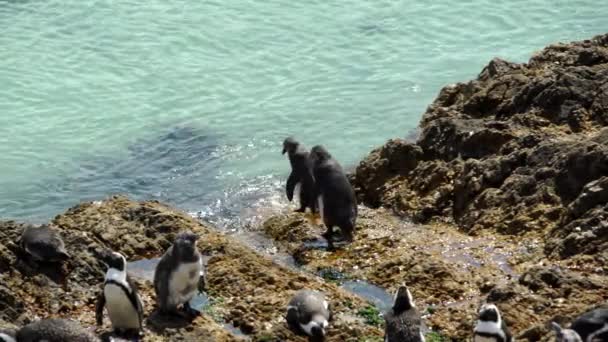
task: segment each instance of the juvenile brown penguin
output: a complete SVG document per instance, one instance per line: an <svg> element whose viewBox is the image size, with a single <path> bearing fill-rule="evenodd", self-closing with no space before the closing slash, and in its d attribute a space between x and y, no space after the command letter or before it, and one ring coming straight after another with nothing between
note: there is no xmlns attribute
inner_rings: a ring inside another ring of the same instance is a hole
<svg viewBox="0 0 608 342"><path fill-rule="evenodd" d="M354 237L354 233L357 215L357 203L354 191L341 166L323 146L317 145L312 148L310 156L313 166L313 173L315 181L315 196L318 201L318 208L327 230L323 235L327 240L330 247L333 247L333 227L339 227L342 233L348 241L352 241Z"/></svg>
<svg viewBox="0 0 608 342"><path fill-rule="evenodd" d="M198 236L188 231L177 234L173 244L166 252L161 259L156 268L154 276L154 286L156 294L158 306L162 314L171 314L183 316L183 313L190 317L198 315L198 311L191 308L189 302L204 285L201 279L204 279L204 273L201 255L196 247L196 243ZM180 312L178 307L183 307L184 312Z"/></svg>
<svg viewBox="0 0 608 342"><path fill-rule="evenodd" d="M287 137L283 143L283 154L287 153L290 163L292 169L286 184L286 194L289 201L292 201L294 193L298 193L300 208L295 211L299 212L305 212L306 208L309 208L313 214L317 211L317 204L314 195L314 180L312 172L312 166L308 151L298 142L293 137Z"/></svg>

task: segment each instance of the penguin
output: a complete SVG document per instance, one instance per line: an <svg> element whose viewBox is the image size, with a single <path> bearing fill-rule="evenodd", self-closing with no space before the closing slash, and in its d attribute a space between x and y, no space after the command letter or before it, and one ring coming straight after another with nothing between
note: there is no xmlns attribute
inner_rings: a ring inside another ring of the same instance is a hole
<svg viewBox="0 0 608 342"><path fill-rule="evenodd" d="M474 335L473 342L510 342L513 340L510 332L501 316L500 312L496 305L492 304L484 304L480 309L477 323L474 329Z"/></svg>
<svg viewBox="0 0 608 342"><path fill-rule="evenodd" d="M325 341L326 330L332 318L331 306L325 298L324 294L320 292L305 289L296 292L287 305L287 309L286 320L290 328L298 332L302 332L309 336L311 342Z"/></svg>
<svg viewBox="0 0 608 342"><path fill-rule="evenodd" d="M355 193L341 166L323 146L317 145L312 148L310 155L313 166L313 174L315 181L315 198L317 198L320 213L327 230L323 235L327 240L331 249L333 246L333 227L338 226L348 242L354 239L354 233L357 215L357 203Z"/></svg>
<svg viewBox="0 0 608 342"><path fill-rule="evenodd" d="M577 332L571 329L565 329L561 327L558 323L554 322L551 323L551 324L556 336L556 342L583 342L583 341L580 336Z"/></svg>
<svg viewBox="0 0 608 342"><path fill-rule="evenodd" d="M67 341L74 342L96 342L100 340L95 335L84 328L78 323L74 321L63 319L52 318L50 319L45 319L31 323L23 327L17 332L15 340L19 342L63 342Z"/></svg>
<svg viewBox="0 0 608 342"><path fill-rule="evenodd" d="M421 324L422 326L421 316L415 305L411 294L408 288L404 284L397 289L393 306L385 315L385 342L425 342L425 338L421 331Z"/></svg>
<svg viewBox="0 0 608 342"><path fill-rule="evenodd" d="M202 291L204 287L204 272L201 255L196 246L197 236L189 231L178 233L173 244L162 257L155 270L154 279L154 287L157 299L157 303L161 313L165 315L178 315L187 318L191 318L197 316L199 312L191 308L189 302L196 294L197 290ZM185 309L181 312L177 309L181 306Z"/></svg>
<svg viewBox="0 0 608 342"><path fill-rule="evenodd" d="M63 241L58 232L46 225L37 227L29 226L25 228L18 242L19 246L25 253L33 258L37 262L62 262L70 258L70 256L67 252Z"/></svg>
<svg viewBox="0 0 608 342"><path fill-rule="evenodd" d="M16 335L17 331L14 329L0 329L0 342L16 342Z"/></svg>
<svg viewBox="0 0 608 342"><path fill-rule="evenodd" d="M314 180L312 172L312 167L308 151L298 142L293 137L289 137L284 140L282 154L288 153L288 157L291 165L291 172L288 178L286 186L286 196L291 203L294 195L294 191L299 194L300 208L295 212L305 212L306 208L310 208L311 212L315 213L317 209L316 201L314 197Z"/></svg>
<svg viewBox="0 0 608 342"><path fill-rule="evenodd" d="M587 342L596 341L608 341L608 308L597 308L584 313L574 320L570 327L570 329L576 332L580 336L581 340Z"/></svg>
<svg viewBox="0 0 608 342"><path fill-rule="evenodd" d="M127 262L125 257L121 254L116 252L108 251L102 257L108 268L102 290L97 297L96 312L96 322L99 327L103 324L103 309L106 308L109 317L114 331L117 335L138 337L142 329L143 315L143 306L136 287L127 273Z"/></svg>

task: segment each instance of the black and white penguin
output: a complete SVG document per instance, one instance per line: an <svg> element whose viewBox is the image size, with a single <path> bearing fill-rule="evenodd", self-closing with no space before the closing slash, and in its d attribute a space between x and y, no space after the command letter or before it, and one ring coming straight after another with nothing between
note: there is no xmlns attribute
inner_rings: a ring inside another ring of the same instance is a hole
<svg viewBox="0 0 608 342"><path fill-rule="evenodd" d="M67 252L63 241L58 232L46 225L37 227L29 226L25 228L18 243L21 249L30 256L37 262L59 262L64 261L70 258L70 256Z"/></svg>
<svg viewBox="0 0 608 342"><path fill-rule="evenodd" d="M309 336L310 341L316 342L325 340L326 330L331 319L331 307L325 298L324 294L320 292L305 289L297 292L288 303L286 319L290 328L298 332L302 332Z"/></svg>
<svg viewBox="0 0 608 342"><path fill-rule="evenodd" d="M313 214L317 211L317 204L314 195L314 180L312 172L312 165L309 157L309 153L301 144L291 137L287 137L283 143L283 154L288 153L288 157L291 165L292 170L287 181L286 188L286 194L289 201L293 200L294 192L298 194L300 207L296 212L305 212L306 208L309 208Z"/></svg>
<svg viewBox="0 0 608 342"><path fill-rule="evenodd" d="M68 341L73 342L95 342L99 341L99 338L76 322L70 320L53 318L51 319L45 319L28 324L19 330L16 335L16 342L64 342Z"/></svg>
<svg viewBox="0 0 608 342"><path fill-rule="evenodd" d="M583 342L583 341L577 332L573 330L569 329L562 328L558 323L554 322L551 323L551 324L556 336L556 342Z"/></svg>
<svg viewBox="0 0 608 342"><path fill-rule="evenodd" d="M143 306L136 287L127 274L127 262L125 257L120 253L108 251L101 257L108 267L102 291L98 294L96 309L96 321L98 326L103 325L103 309L106 308L109 317L114 331L117 335L126 336L138 336L142 329L143 321Z"/></svg>
<svg viewBox="0 0 608 342"><path fill-rule="evenodd" d="M580 336L581 340L586 342L597 341L608 341L608 308L597 308L584 313L574 320L570 327L570 330L575 331Z"/></svg>
<svg viewBox="0 0 608 342"><path fill-rule="evenodd" d="M196 246L197 236L191 232L187 231L177 235L173 244L166 252L161 259L156 268L154 276L154 286L156 294L158 306L162 314L171 314L182 316L184 314L177 309L182 305L186 315L190 317L198 315L198 312L190 307L189 302L204 286L204 272L201 255Z"/></svg>
<svg viewBox="0 0 608 342"><path fill-rule="evenodd" d="M352 241L354 237L354 233L357 215L357 205L355 193L341 166L330 154L323 146L317 145L312 148L310 155L313 166L313 173L315 181L315 196L318 201L318 207L327 230L323 235L327 240L330 246L333 247L333 228L337 226L348 241Z"/></svg>
<svg viewBox="0 0 608 342"><path fill-rule="evenodd" d="M484 304L480 309L477 323L474 329L474 335L473 342L512 342L512 337L509 330L501 316L500 312L496 305L492 304Z"/></svg>
<svg viewBox="0 0 608 342"><path fill-rule="evenodd" d="M16 342L16 336L17 330L13 329L0 329L0 342Z"/></svg>
<svg viewBox="0 0 608 342"><path fill-rule="evenodd" d="M424 342L425 340L421 330L422 323L420 314L415 305L411 293L407 287L403 284L396 292L393 306L385 315L385 342Z"/></svg>

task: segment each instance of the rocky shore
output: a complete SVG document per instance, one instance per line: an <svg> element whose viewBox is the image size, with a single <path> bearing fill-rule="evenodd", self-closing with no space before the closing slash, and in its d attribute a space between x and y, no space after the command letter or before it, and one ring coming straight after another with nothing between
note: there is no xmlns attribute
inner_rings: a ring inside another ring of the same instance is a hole
<svg viewBox="0 0 608 342"><path fill-rule="evenodd" d="M372 152L360 163L351 177L360 202L367 206L358 223L357 241L336 253L308 247L300 242L317 238L321 230L295 214L273 218L264 224L264 231L313 272L329 268L392 290L402 281L407 282L419 304L428 312L428 324L449 339L461 340L470 336L479 302L486 301L496 302L518 337L534 341L550 339L548 324L551 320L567 323L579 314L598 305L606 305L608 291L608 34L588 40L549 46L532 57L528 63L522 65L494 58L473 81L446 86L424 114L419 127L421 133L416 142L395 138Z"/></svg>
<svg viewBox="0 0 608 342"><path fill-rule="evenodd" d="M424 114L420 124L421 135L416 142L396 138L370 153L350 176L361 205L355 242L330 252L320 237L324 229L306 215L295 213L275 215L257 227L248 228L271 239L280 252L291 255L297 265L290 267L278 264L241 241L160 202L136 202L120 196L77 205L48 223L62 235L71 258L62 268L35 267L19 259L16 242L25 224L12 221L0 221L0 327L19 326L40 318L62 317L75 319L98 334L109 331L109 324L95 328L94 305L106 268L96 259L105 247L123 253L129 261L160 257L171 244L176 233L188 229L200 235L198 247L205 256L208 303L200 317L190 324L164 321L156 315L151 281L136 278L145 308L145 341L307 341L288 330L284 320L285 306L293 292L303 287L324 291L333 305L336 314L329 330L329 341L382 341L381 319L365 299L338 285L344 282L362 280L392 292L404 281L410 289L428 327L431 341L469 339L480 302L495 302L518 339L543 342L551 339L548 323L553 320L567 325L578 314L608 302L608 34L577 43L550 45L522 65L494 58L474 80L445 87Z"/></svg>

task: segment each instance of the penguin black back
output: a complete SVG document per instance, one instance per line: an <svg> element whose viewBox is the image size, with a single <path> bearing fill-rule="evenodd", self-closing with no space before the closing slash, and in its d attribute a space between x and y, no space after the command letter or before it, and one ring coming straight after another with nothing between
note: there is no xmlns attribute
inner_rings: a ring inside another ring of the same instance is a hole
<svg viewBox="0 0 608 342"><path fill-rule="evenodd" d="M338 226L349 241L353 239L357 215L357 206L356 197L353 189L341 166L323 146L317 145L312 148L310 155L313 166L313 173L315 181L315 196L318 201L318 207L324 222L328 231L324 234L330 244L333 233L333 227Z"/></svg>
<svg viewBox="0 0 608 342"><path fill-rule="evenodd" d="M409 289L405 286L401 286L398 290L395 296L395 301L393 306L385 315L385 342L424 342L425 340L421 330L422 323L419 311L415 306Z"/></svg>
<svg viewBox="0 0 608 342"><path fill-rule="evenodd" d="M51 319L45 319L31 323L25 326L17 332L16 339L19 342L38 342L42 341L51 342L63 342L67 341L74 342L95 342L100 340L97 337L83 327L78 323L74 321L62 319L53 318Z"/></svg>
<svg viewBox="0 0 608 342"><path fill-rule="evenodd" d="M316 200L314 194L314 180L312 170L312 164L309 157L309 153L301 144L291 137L284 139L282 154L288 153L291 167L292 170L286 184L286 194L289 201L292 201L295 189L299 187L299 194L300 208L295 211L303 212L309 207L313 213L317 210Z"/></svg>
<svg viewBox="0 0 608 342"><path fill-rule="evenodd" d="M570 328L578 333L583 341L587 341L590 337L602 341L608 341L608 308L597 308L584 313L574 320Z"/></svg>
<svg viewBox="0 0 608 342"><path fill-rule="evenodd" d="M46 225L44 225L39 227L29 226L25 228L19 241L21 249L38 261L47 262L54 262L67 260L70 257L65 248L64 242L58 232Z"/></svg>

